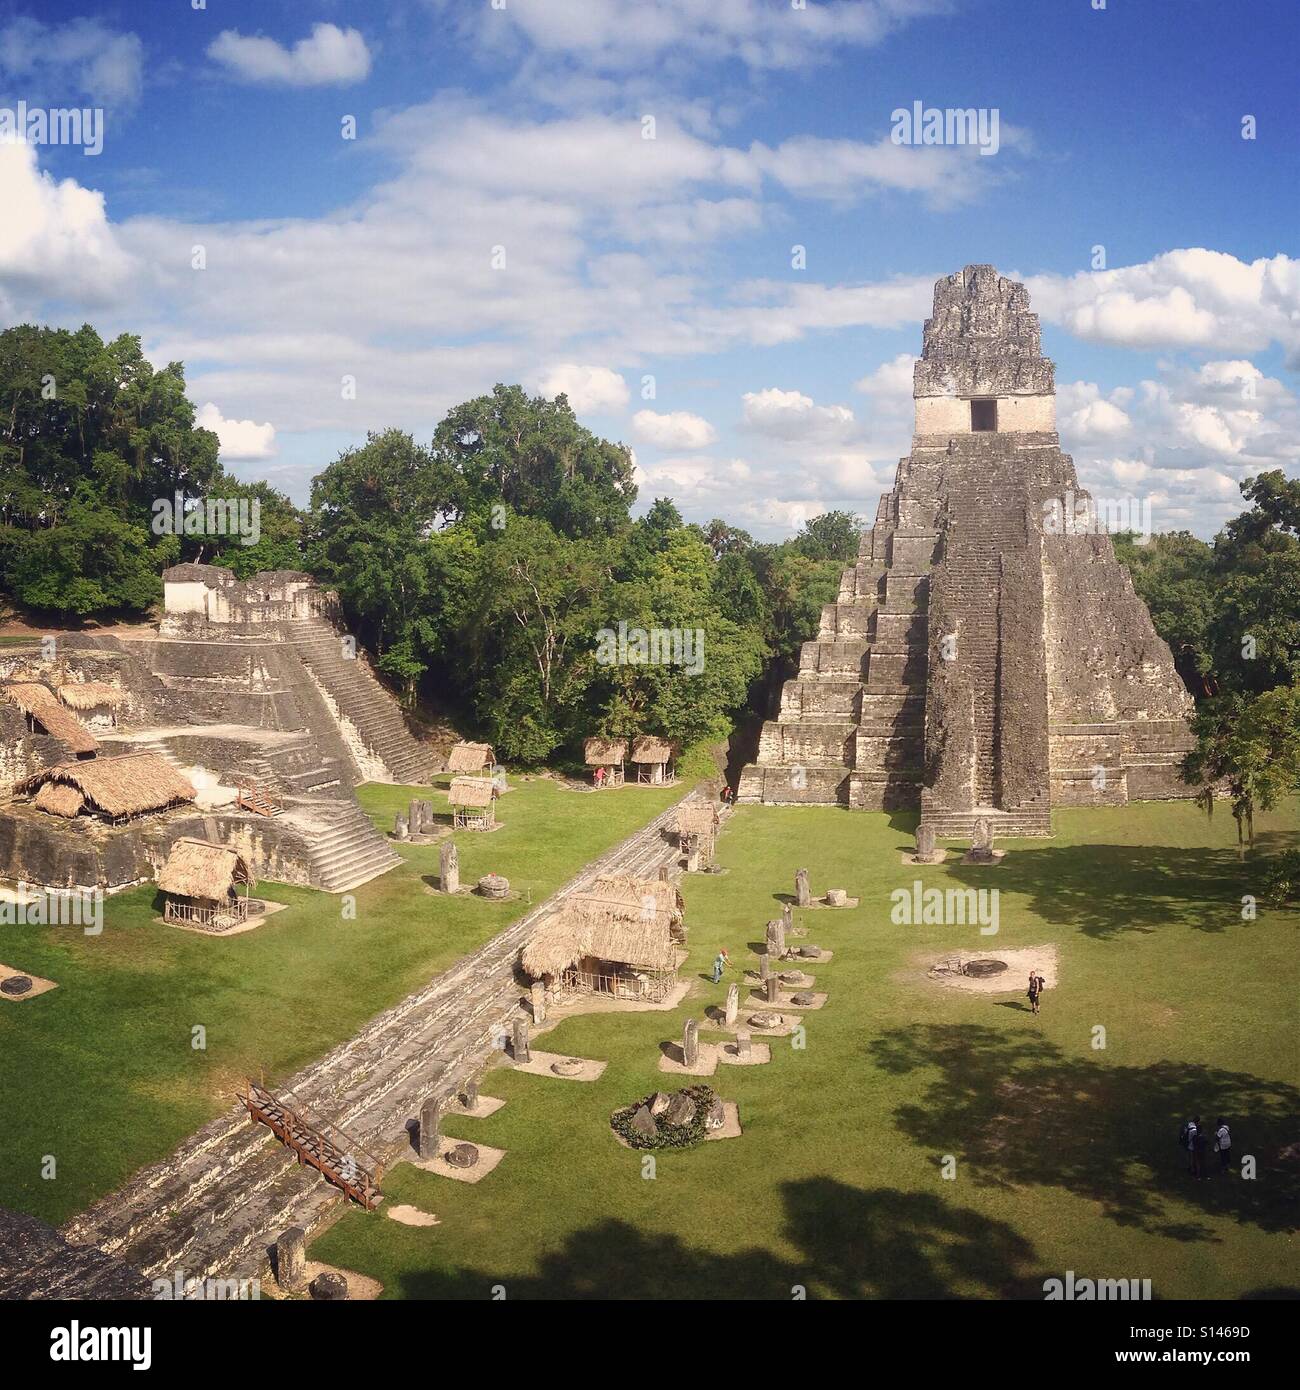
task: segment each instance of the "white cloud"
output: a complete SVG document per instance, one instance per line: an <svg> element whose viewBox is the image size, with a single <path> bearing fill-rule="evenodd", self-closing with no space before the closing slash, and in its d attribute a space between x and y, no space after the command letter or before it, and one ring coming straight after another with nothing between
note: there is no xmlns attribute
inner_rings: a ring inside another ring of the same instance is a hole
<svg viewBox="0 0 1300 1390"><path fill-rule="evenodd" d="M649 410L640 410L632 418L632 427L637 439L659 448L692 450L704 448L716 441L717 433L713 426L704 418L686 411L659 413Z"/></svg>
<svg viewBox="0 0 1300 1390"><path fill-rule="evenodd" d="M743 421L747 427L760 433L782 440L806 440L814 438L843 438L855 425L853 412L844 405L817 406L812 398L796 391L785 391L778 388L768 388L758 392L745 393L743 397Z"/></svg>
<svg viewBox="0 0 1300 1390"><path fill-rule="evenodd" d="M72 97L86 97L100 104L134 103L142 87L144 48L137 34L115 31L98 19L78 18L63 24L47 24L24 16L0 27L0 76L7 85L29 88L16 93L35 105L48 99L57 105L68 105Z"/></svg>
<svg viewBox="0 0 1300 1390"><path fill-rule="evenodd" d="M620 409L628 403L629 392L626 382L620 374L606 367L564 363L553 367L542 375L538 383L538 389L543 396L550 397L565 394L575 414L602 413Z"/></svg>
<svg viewBox="0 0 1300 1390"><path fill-rule="evenodd" d="M76 297L90 304L101 304L124 279L130 263L109 223L102 194L83 187L71 178L58 181L39 169L35 146L0 142L0 264L0 310L7 317L17 316L41 296Z"/></svg>
<svg viewBox="0 0 1300 1390"><path fill-rule="evenodd" d="M1114 393L1110 398L1104 398L1097 384L1081 382L1058 385L1057 396L1058 431L1072 442L1080 442L1098 439L1113 439L1129 432L1132 422L1129 416L1116 401L1115 396L1132 395L1122 391Z"/></svg>
<svg viewBox="0 0 1300 1390"><path fill-rule="evenodd" d="M1076 336L1092 341L1139 348L1213 348L1220 351L1259 351L1276 340L1294 356L1300 353L1300 261L1281 254L1247 263L1228 254L1197 247L1169 251L1147 262L1110 271L1061 276L1030 276L1026 281L1033 305L1045 321L1059 323Z"/></svg>
<svg viewBox="0 0 1300 1390"><path fill-rule="evenodd" d="M273 39L258 35L244 35L236 30L225 30L208 46L208 56L226 68L233 76L245 82L302 87L351 84L365 79L370 72L371 56L363 36L355 28L341 29L332 23L316 23L312 28L311 34L288 48Z"/></svg>
<svg viewBox="0 0 1300 1390"><path fill-rule="evenodd" d="M256 460L268 459L276 455L275 428L271 423L258 424L251 420L225 419L215 403L207 402L196 413L196 426L216 432L220 443L220 455L223 461Z"/></svg>
<svg viewBox="0 0 1300 1390"><path fill-rule="evenodd" d="M654 0L514 0L499 8L482 5L466 20L463 0L432 0L437 9L458 18L482 45L502 47L525 45L547 60L563 57L582 67L609 72L635 71L661 60L678 66L697 61L736 60L753 69L796 68L824 59L841 50L876 45L911 19L949 11L949 0L821 0L803 7L760 0Z"/></svg>

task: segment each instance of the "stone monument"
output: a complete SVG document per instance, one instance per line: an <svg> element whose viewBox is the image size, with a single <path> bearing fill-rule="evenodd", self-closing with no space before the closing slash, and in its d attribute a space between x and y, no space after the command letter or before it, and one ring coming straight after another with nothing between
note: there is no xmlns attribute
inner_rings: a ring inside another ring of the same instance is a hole
<svg viewBox="0 0 1300 1390"><path fill-rule="evenodd" d="M1192 798L1198 790L1181 782L1178 764L1193 742L1188 725L1193 703L1106 533L1121 526L1084 491L1057 435L1054 365L1042 352L1039 323L1024 287L987 265L971 265L937 282L913 382L915 420L911 454L899 462L893 490L882 497L855 564L844 571L837 600L823 608L819 633L802 647L800 671L783 689L779 714L762 729L756 762L741 773L738 802L837 804L868 810L916 809L939 837L969 838L976 817L990 817L998 835L1050 835L1053 805L1121 804L1131 799Z"/></svg>
<svg viewBox="0 0 1300 1390"><path fill-rule="evenodd" d="M682 1048L684 1065L689 1068L694 1068L699 1062L698 1021L692 1018L687 1020L684 1026Z"/></svg>
<svg viewBox="0 0 1300 1390"><path fill-rule="evenodd" d="M278 1237L274 1245L276 1282L281 1289L294 1290L301 1287L305 1276L306 1254L306 1234L303 1228L296 1226L289 1228Z"/></svg>
<svg viewBox="0 0 1300 1390"><path fill-rule="evenodd" d="M513 1059L518 1064L527 1064L531 1059L529 1036L529 1025L527 1020L520 1018L515 1021L513 1028Z"/></svg>
<svg viewBox="0 0 1300 1390"><path fill-rule="evenodd" d="M803 909L812 906L812 897L809 885L809 876L807 868L802 868L797 871L795 884L796 904Z"/></svg>
<svg viewBox="0 0 1300 1390"><path fill-rule="evenodd" d="M532 1013L532 1019L534 1026L539 1026L545 1022L547 1012L546 987L543 981L534 981L530 987L530 998Z"/></svg>
<svg viewBox="0 0 1300 1390"><path fill-rule="evenodd" d="M439 880L441 890L445 893L454 894L459 892L460 886L458 849L453 839L446 839L441 845L439 851Z"/></svg>
<svg viewBox="0 0 1300 1390"><path fill-rule="evenodd" d="M440 1097L435 1096L427 1099L421 1107L418 1124L418 1155L423 1161L437 1157L439 1138L439 1127L442 1101Z"/></svg>
<svg viewBox="0 0 1300 1390"><path fill-rule="evenodd" d="M729 1027L734 1024L738 1016L739 1000L739 986L735 982L728 986L724 1009L724 1023Z"/></svg>

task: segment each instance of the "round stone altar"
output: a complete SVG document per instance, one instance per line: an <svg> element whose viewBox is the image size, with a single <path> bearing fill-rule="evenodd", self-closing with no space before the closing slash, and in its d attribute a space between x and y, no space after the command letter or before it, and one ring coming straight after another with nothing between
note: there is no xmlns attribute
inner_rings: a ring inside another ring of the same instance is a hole
<svg viewBox="0 0 1300 1390"><path fill-rule="evenodd" d="M575 1076L581 1073L584 1067L584 1062L577 1058L565 1058L552 1063L550 1068L554 1074L561 1076Z"/></svg>
<svg viewBox="0 0 1300 1390"><path fill-rule="evenodd" d="M753 1027L763 1029L771 1029L780 1027L784 1022L784 1018L780 1013L769 1011L761 1011L750 1016L749 1022Z"/></svg>
<svg viewBox="0 0 1300 1390"><path fill-rule="evenodd" d="M961 973L976 978L983 978L999 974L1007 970L1008 966L1006 962L994 959L979 959L964 963Z"/></svg>
<svg viewBox="0 0 1300 1390"><path fill-rule="evenodd" d="M490 899L501 900L509 897L510 889L509 880L503 876L492 872L479 879L477 887L480 896Z"/></svg>
<svg viewBox="0 0 1300 1390"><path fill-rule="evenodd" d="M473 1168L479 1161L479 1149L471 1143L457 1143L443 1155L445 1162L450 1166L463 1169Z"/></svg>
<svg viewBox="0 0 1300 1390"><path fill-rule="evenodd" d="M30 991L34 985L31 978L25 975L15 975L5 978L0 984L0 991L10 996L20 996Z"/></svg>

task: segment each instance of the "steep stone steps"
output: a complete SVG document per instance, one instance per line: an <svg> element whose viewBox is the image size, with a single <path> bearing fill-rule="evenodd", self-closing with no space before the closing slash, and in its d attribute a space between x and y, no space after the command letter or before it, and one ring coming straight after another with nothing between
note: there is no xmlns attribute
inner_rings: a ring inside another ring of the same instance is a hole
<svg viewBox="0 0 1300 1390"><path fill-rule="evenodd" d="M396 702L380 684L361 656L350 659L343 655L340 632L323 617L302 618L286 625L288 637L325 697L341 717L350 723L368 752L383 764L393 782L418 784L429 781L434 771L434 756L411 736Z"/></svg>

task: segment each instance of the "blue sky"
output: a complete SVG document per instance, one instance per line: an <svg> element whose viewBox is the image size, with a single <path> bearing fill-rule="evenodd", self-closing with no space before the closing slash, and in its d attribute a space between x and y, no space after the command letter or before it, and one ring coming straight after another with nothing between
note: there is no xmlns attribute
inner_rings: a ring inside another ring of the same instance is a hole
<svg viewBox="0 0 1300 1390"><path fill-rule="evenodd" d="M0 323L42 321L140 333L153 360L184 359L193 396L239 476L265 476L303 501L312 474L370 430L396 424L426 437L448 406L503 379L569 395L586 424L634 447L644 502L671 494L691 520L720 515L771 538L830 506L871 513L911 435L910 369L935 278L981 260L1028 282L1057 371L1061 440L1097 496L1151 498L1155 527L1211 533L1241 506L1236 483L1265 467L1300 472L1300 263L1294 243L1300 202L1300 11L1292 0L1105 0L759 0L429 0L377 4L218 0L189 4L0 3L0 107L98 105L106 112L103 153L48 145L0 146ZM891 143L891 112L913 104L997 111L999 150Z"/></svg>

